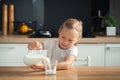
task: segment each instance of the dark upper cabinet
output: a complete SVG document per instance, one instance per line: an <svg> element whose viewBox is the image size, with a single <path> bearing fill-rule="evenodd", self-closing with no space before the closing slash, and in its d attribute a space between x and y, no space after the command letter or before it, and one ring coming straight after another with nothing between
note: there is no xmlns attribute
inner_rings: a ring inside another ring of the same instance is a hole
<svg viewBox="0 0 120 80"><path fill-rule="evenodd" d="M45 29L48 29L55 34L52 36L58 36L58 32L57 32L59 27L64 21L65 20L68 18L75 18L79 19L83 21L83 27L84 25L83 30L84 32L88 32L90 31L91 15L91 0L44 0L45 10L45 22L44 20L45 25Z"/></svg>
<svg viewBox="0 0 120 80"><path fill-rule="evenodd" d="M83 21L83 33L86 34L90 35L91 33L91 17L96 16L99 9L103 12L101 13L104 14L109 11L109 0L2 0L0 3L0 21L1 23L2 21L2 5L5 4L14 4L15 6L15 20L18 21L37 21L37 30L48 30L52 32L54 37L57 37L58 35L58 29L61 24L68 18L76 18ZM0 26L0 32L2 30ZM0 22L0 25L1 27L2 25Z"/></svg>
<svg viewBox="0 0 120 80"><path fill-rule="evenodd" d="M98 10L102 11L101 12L101 16L102 16L109 12L110 8L109 5L110 7L110 0L91 0L91 15L94 16L98 16Z"/></svg>

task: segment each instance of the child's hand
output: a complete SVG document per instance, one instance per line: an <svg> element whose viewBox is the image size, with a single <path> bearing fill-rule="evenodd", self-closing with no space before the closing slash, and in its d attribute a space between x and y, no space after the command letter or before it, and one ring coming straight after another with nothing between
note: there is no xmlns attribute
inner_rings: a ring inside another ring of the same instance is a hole
<svg viewBox="0 0 120 80"><path fill-rule="evenodd" d="M28 49L31 50L35 50L42 49L42 44L40 42L36 41L37 42L32 42L28 44Z"/></svg>
<svg viewBox="0 0 120 80"><path fill-rule="evenodd" d="M45 67L42 63L41 65L37 66L39 65L32 65L31 68L35 70L44 70Z"/></svg>
<svg viewBox="0 0 120 80"><path fill-rule="evenodd" d="M37 70L44 70L45 68L45 62L43 60L40 64L36 64L31 66L32 69Z"/></svg>

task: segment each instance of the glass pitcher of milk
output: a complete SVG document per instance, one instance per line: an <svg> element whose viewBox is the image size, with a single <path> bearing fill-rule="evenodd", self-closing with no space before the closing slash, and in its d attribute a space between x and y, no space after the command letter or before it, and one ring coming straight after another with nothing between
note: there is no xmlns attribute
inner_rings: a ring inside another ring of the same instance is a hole
<svg viewBox="0 0 120 80"><path fill-rule="evenodd" d="M24 56L24 64L28 66L30 66L35 64L39 64L43 61L41 60L44 60L48 63L50 63L50 61L48 57L47 56L47 50L32 50L28 51L28 54Z"/></svg>

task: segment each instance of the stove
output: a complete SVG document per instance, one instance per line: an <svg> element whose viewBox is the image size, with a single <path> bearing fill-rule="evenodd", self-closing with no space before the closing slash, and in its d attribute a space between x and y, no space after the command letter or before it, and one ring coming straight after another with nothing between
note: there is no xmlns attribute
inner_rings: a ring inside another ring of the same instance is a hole
<svg viewBox="0 0 120 80"><path fill-rule="evenodd" d="M29 38L51 38L52 36L50 32L51 31L33 31L33 32L29 34Z"/></svg>

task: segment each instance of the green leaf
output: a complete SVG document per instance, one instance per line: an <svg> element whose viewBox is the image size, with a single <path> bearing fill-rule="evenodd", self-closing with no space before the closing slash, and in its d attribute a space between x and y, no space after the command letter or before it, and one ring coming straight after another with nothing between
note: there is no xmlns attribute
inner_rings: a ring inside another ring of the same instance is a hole
<svg viewBox="0 0 120 80"><path fill-rule="evenodd" d="M105 26L117 26L118 25L116 17L111 15L109 12L108 14L106 14L103 18Z"/></svg>

